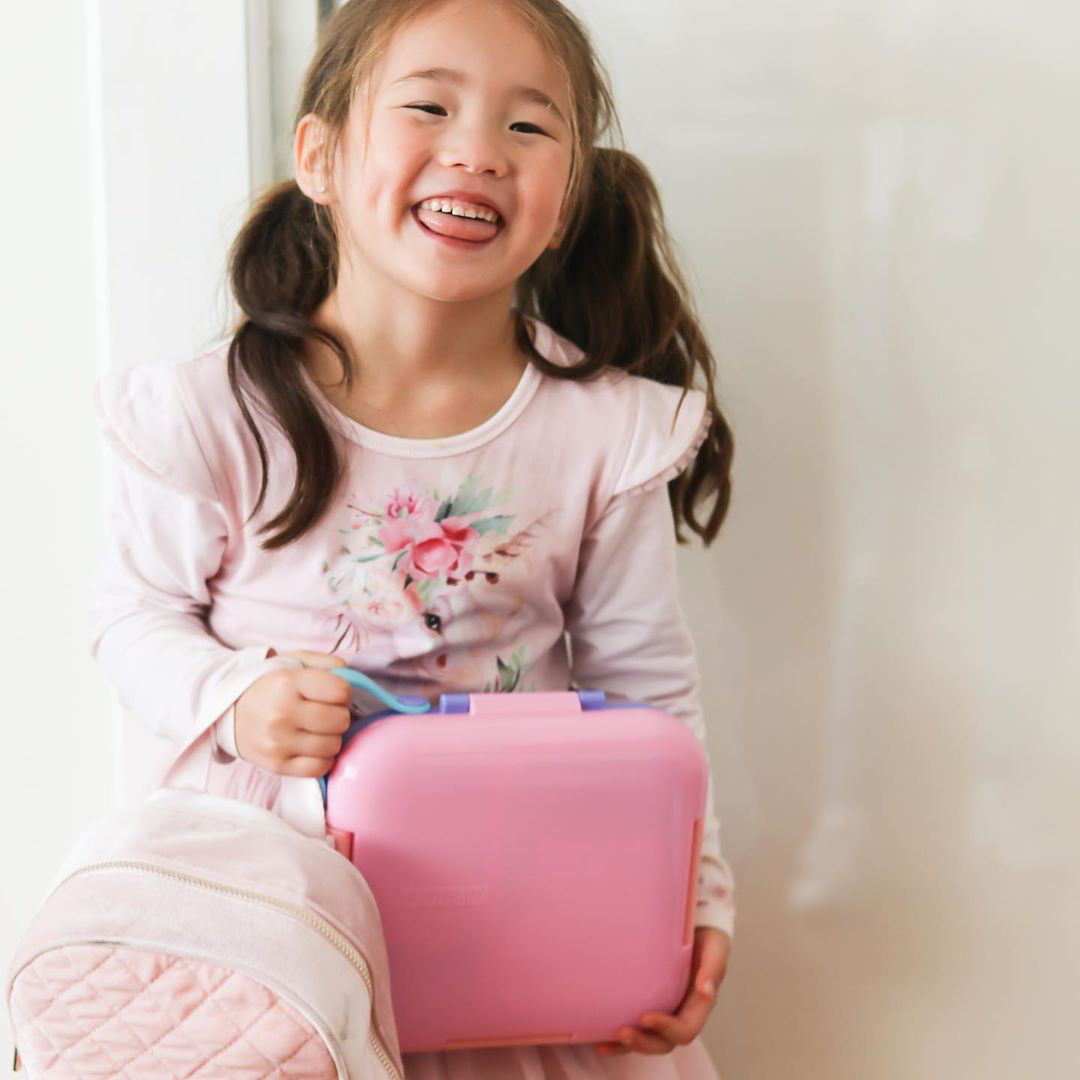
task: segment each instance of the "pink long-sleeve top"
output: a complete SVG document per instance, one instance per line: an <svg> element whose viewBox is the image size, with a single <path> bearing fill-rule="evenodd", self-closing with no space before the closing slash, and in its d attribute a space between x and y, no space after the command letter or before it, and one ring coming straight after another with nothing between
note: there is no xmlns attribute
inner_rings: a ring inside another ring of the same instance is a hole
<svg viewBox="0 0 1080 1080"><path fill-rule="evenodd" d="M231 705L255 680L288 660L267 653L300 649L339 654L397 694L420 694L435 702L440 693L601 689L614 699L652 703L682 720L705 745L699 668L678 598L673 521L665 483L691 463L708 431L705 395L691 389L676 414L681 390L612 368L588 383L551 378L529 364L510 398L480 426L452 437L416 440L376 432L333 408L305 372L306 381L345 453L346 476L329 513L303 537L278 551L263 551L257 529L277 512L292 490L296 464L281 432L254 409L268 454L269 476L265 505L250 521L261 479L257 447L229 388L225 342L189 360L140 366L99 379L95 397L104 432L114 451L109 533L94 586L90 648L127 707L162 739L162 759L152 777L209 728L216 744L209 789L280 810L283 779L232 755ZM710 778L694 923L733 932L733 875L722 857ZM570 366L582 352L542 322L532 321L535 347L551 363Z"/></svg>

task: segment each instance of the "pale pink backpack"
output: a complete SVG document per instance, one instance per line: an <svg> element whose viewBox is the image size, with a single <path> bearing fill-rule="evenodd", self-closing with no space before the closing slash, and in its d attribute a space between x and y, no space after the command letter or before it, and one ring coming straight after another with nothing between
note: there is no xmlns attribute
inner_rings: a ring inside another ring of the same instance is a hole
<svg viewBox="0 0 1080 1080"><path fill-rule="evenodd" d="M123 1076L133 1080L291 1078L295 1080L402 1080L404 1073L389 993L389 970L378 909L362 874L327 843L305 835L270 810L196 790L164 786L135 808L108 815L83 832L35 915L9 969L7 997L19 1062L31 1077L86 1079ZM206 737L189 748L181 770L186 777L209 750Z"/></svg>

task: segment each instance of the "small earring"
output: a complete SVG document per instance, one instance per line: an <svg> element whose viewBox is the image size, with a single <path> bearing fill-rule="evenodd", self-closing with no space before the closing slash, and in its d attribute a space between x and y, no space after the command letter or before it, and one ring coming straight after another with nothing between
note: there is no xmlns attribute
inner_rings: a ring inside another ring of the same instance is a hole
<svg viewBox="0 0 1080 1080"><path fill-rule="evenodd" d="M320 193L325 193L326 189L325 186L321 186L317 188L316 187L316 192L322 194Z"/></svg>

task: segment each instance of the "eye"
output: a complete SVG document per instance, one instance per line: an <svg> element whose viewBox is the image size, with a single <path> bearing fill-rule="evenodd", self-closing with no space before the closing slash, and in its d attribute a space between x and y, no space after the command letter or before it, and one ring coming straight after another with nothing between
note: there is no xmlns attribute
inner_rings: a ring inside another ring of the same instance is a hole
<svg viewBox="0 0 1080 1080"><path fill-rule="evenodd" d="M444 107L435 104L427 103L418 103L405 106L405 108L423 111L431 115L446 115L446 111ZM511 129L519 127L531 128L533 130L521 132L525 134L535 134L546 135L547 133L536 125L528 122L516 122L511 125Z"/></svg>
<svg viewBox="0 0 1080 1080"><path fill-rule="evenodd" d="M437 632L441 631L442 621L440 616L430 612L424 613L424 621L427 628L433 631Z"/></svg>

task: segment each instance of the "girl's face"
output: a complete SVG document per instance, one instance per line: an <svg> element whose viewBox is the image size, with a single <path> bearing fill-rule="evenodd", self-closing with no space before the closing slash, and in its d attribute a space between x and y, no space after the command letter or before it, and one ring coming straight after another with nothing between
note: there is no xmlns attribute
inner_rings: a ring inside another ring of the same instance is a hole
<svg viewBox="0 0 1080 1080"><path fill-rule="evenodd" d="M372 75L369 96L359 94L351 111L330 193L346 235L341 239L359 266L424 296L447 301L478 299L509 288L547 248L556 246L572 153L568 102L560 69L519 15L496 0L449 0L400 27ZM419 205L437 196L457 207L467 216L445 215ZM500 215L494 226L467 215L486 206ZM369 137L364 132L364 107L370 110Z"/></svg>

